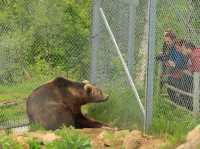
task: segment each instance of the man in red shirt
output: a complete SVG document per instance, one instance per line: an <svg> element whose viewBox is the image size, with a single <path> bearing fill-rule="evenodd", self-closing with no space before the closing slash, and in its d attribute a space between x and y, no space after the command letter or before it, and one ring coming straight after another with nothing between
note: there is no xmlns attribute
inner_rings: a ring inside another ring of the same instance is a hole
<svg viewBox="0 0 200 149"><path fill-rule="evenodd" d="M188 43L185 43L185 45L182 51L183 54L189 59L188 64L188 69L191 73L196 72L200 72L200 48L196 48L194 44L190 42L186 42Z"/></svg>
<svg viewBox="0 0 200 149"><path fill-rule="evenodd" d="M184 91L191 93L193 92L193 73L196 72L200 72L200 48L196 48L194 44L191 42L186 42L184 46L183 47L182 52L185 56L185 60L186 58L188 62L187 65L188 66L186 70L187 71L183 71L186 73L183 73L182 78L180 82L181 82L181 89ZM182 95L182 99L185 107L191 110L193 109L193 99L191 97L184 95Z"/></svg>
<svg viewBox="0 0 200 149"><path fill-rule="evenodd" d="M196 48L192 50L191 59L191 64L192 62L191 69L190 67L191 72L200 72L200 48Z"/></svg>

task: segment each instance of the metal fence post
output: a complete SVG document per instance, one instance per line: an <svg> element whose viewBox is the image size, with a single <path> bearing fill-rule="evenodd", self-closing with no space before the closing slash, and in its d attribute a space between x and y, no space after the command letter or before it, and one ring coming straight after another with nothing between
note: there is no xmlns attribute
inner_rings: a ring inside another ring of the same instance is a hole
<svg viewBox="0 0 200 149"><path fill-rule="evenodd" d="M152 121L153 105L153 84L154 66L154 56L155 38L155 34L156 16L156 0L149 0L148 9L149 24L148 37L148 56L147 73L147 81L146 98L146 107L145 124L147 130L151 125Z"/></svg>
<svg viewBox="0 0 200 149"><path fill-rule="evenodd" d="M194 72L193 77L193 111L195 114L200 112L199 105L200 107L200 102L199 104L200 100L200 73L198 72Z"/></svg>
<svg viewBox="0 0 200 149"><path fill-rule="evenodd" d="M97 65L96 56L98 47L99 37L99 27L100 23L99 18L99 10L101 2L101 0L93 0L93 8L92 25L92 37L91 41L92 47L91 46L92 50L92 56L91 60L92 58L91 67L91 81L94 85L96 82L96 69Z"/></svg>

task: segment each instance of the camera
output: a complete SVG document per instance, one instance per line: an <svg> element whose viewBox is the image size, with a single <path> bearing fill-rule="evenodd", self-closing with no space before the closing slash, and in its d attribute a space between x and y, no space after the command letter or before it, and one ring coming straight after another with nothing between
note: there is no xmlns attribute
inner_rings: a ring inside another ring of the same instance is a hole
<svg viewBox="0 0 200 149"><path fill-rule="evenodd" d="M165 61L168 61L169 60L169 56L168 53L165 53L161 52L160 54L155 57L156 61L163 61L161 62Z"/></svg>

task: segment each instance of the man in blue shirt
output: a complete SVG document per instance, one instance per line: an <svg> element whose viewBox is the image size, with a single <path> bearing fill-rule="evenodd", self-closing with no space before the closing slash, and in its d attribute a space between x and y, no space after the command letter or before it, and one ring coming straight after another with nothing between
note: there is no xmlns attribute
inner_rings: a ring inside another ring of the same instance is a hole
<svg viewBox="0 0 200 149"><path fill-rule="evenodd" d="M174 46L173 46L169 52L169 59L166 63L166 64L168 67L168 73L169 71L168 80L168 84L176 88L181 89L181 85L182 69L183 71L186 67L187 69L187 60L183 54L182 53L183 46L185 42L184 40L178 40L180 41L176 41ZM179 93L176 92L170 89L167 90L171 100L176 103L180 105L182 101L180 100L179 95L180 97Z"/></svg>
<svg viewBox="0 0 200 149"><path fill-rule="evenodd" d="M176 70L185 69L187 66L187 62L184 55L182 53L182 48L185 42L184 40L180 40L175 42L175 46L173 46L169 52L169 58L168 65L175 68Z"/></svg>
<svg viewBox="0 0 200 149"><path fill-rule="evenodd" d="M168 67L166 62L169 60L169 54L172 49L174 46L176 38L176 34L171 30L168 30L164 32L164 43L162 48L162 52L157 55L156 58L157 61L161 61L161 67L160 86L162 91L162 88L164 84L167 80L168 76L167 78L168 72Z"/></svg>

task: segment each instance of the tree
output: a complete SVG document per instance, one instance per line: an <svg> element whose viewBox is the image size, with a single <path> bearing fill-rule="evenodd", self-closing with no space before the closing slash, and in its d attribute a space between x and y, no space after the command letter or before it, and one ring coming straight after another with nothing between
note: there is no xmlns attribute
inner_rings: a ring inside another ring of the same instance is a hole
<svg viewBox="0 0 200 149"><path fill-rule="evenodd" d="M2 39L0 42L1 46L1 50L8 50L7 54L9 58L4 59L4 63L11 64L7 61L11 59L15 65L16 69L11 69L15 72L19 65L25 67L33 66L38 60L38 58L44 60L46 64L53 68L60 67L64 71L68 71L75 70L77 74L81 74L79 73L83 71L86 78L88 70L79 70L85 68L89 65L89 49L90 19L90 1L82 0L84 1L70 0L36 0L32 1L30 0L26 0L14 1L4 0L1 5L0 18L0 31L1 33L0 38ZM6 70L1 67L1 71L6 72L12 65L6 65L8 66ZM7 42L7 49L2 45ZM3 54L0 56L5 57L5 55ZM7 74L3 73L4 77ZM17 54L10 54L15 53Z"/></svg>

